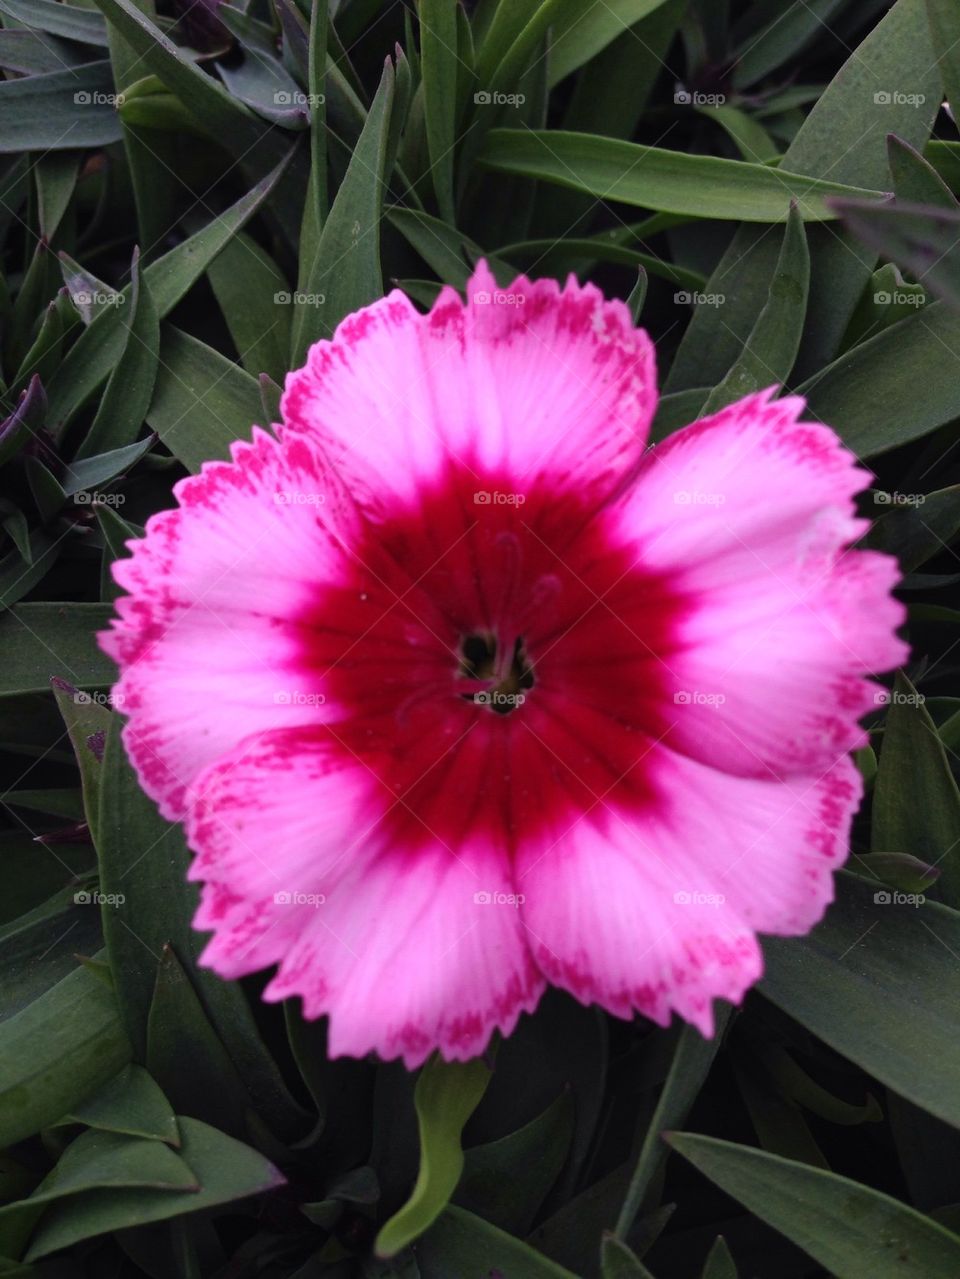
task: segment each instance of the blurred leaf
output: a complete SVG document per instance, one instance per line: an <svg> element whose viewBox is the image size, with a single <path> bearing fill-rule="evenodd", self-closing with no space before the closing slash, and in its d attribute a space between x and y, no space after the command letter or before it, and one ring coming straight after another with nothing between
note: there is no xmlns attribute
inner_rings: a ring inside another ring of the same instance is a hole
<svg viewBox="0 0 960 1279"><path fill-rule="evenodd" d="M665 1130L683 1122L705 1081L719 1047L730 1011L728 1007L718 1004L714 1037L706 1040L694 1026L684 1024L679 1033L669 1072L655 1110L640 1146L635 1168L617 1222L616 1233L621 1239L628 1234L653 1180L669 1154L661 1137Z"/></svg>
<svg viewBox="0 0 960 1279"><path fill-rule="evenodd" d="M286 164L281 164L226 212L213 218L206 226L144 269L143 280L149 289L158 317L163 319L206 271L212 261L254 214L279 180ZM80 406L84 404L115 366L125 346L124 307L129 298L130 285L121 292L126 302L111 306L95 316L66 356L48 387L50 426L55 433L60 431Z"/></svg>
<svg viewBox="0 0 960 1279"><path fill-rule="evenodd" d="M0 11L27 27L47 32L62 38L89 44L106 45L106 24L99 14L50 0L0 0Z"/></svg>
<svg viewBox="0 0 960 1279"><path fill-rule="evenodd" d="M917 692L904 674L898 672L886 718L873 801L872 846L874 851L901 850L939 868L942 873L937 882L937 897L954 907L960 906L960 794L937 729Z"/></svg>
<svg viewBox="0 0 960 1279"><path fill-rule="evenodd" d="M608 0L604 3L583 8L568 7L552 28L549 56L549 83L551 87L591 60L625 32L661 6L666 0Z"/></svg>
<svg viewBox="0 0 960 1279"><path fill-rule="evenodd" d="M0 1025L0 1146L9 1146L55 1122L91 1092L114 1076L130 1059L130 1047L121 1024L112 992L82 967L77 967L43 995Z"/></svg>
<svg viewBox="0 0 960 1279"><path fill-rule="evenodd" d="M938 206L948 209L957 209L958 203L949 188L934 168L921 154L918 150L891 133L888 138L888 154L895 194L898 202Z"/></svg>
<svg viewBox="0 0 960 1279"><path fill-rule="evenodd" d="M867 537L867 545L896 555L904 572L911 572L948 547L960 531L960 484L929 494L910 494L910 502L898 503L899 495L880 491L874 494L875 503L893 508L874 523Z"/></svg>
<svg viewBox="0 0 960 1279"><path fill-rule="evenodd" d="M701 417L712 414L738 399L773 385L787 383L800 344L806 313L810 271L810 259L803 225L796 208L792 204L775 272L769 285L769 299L759 315L742 353L723 380L712 392L701 410Z"/></svg>
<svg viewBox="0 0 960 1279"><path fill-rule="evenodd" d="M960 349L960 317L938 301L861 343L814 377L798 387L816 418L831 425L851 450L863 458L875 455L921 437L960 415L960 367L943 358L943 350Z"/></svg>
<svg viewBox="0 0 960 1279"><path fill-rule="evenodd" d="M83 1124L91 1128L146 1138L176 1146L180 1144L179 1132L174 1112L155 1081L141 1066L131 1064L97 1091L73 1107L67 1117L68 1122Z"/></svg>
<svg viewBox="0 0 960 1279"><path fill-rule="evenodd" d="M464 1157L460 1142L463 1127L481 1100L490 1078L490 1071L481 1059L464 1062L447 1062L435 1053L421 1070L414 1095L420 1139L420 1164L416 1183L408 1202L382 1226L375 1241L375 1253L381 1257L392 1257L429 1228L448 1205L463 1171Z"/></svg>
<svg viewBox="0 0 960 1279"><path fill-rule="evenodd" d="M765 974L759 990L798 1022L889 1087L946 1122L960 1127L960 1062L942 1050L945 1035L960 1034L960 978L954 956L960 949L960 914L929 900L921 906L896 903L890 891L843 872L837 876L837 895L823 922L807 937L790 939L764 938Z"/></svg>
<svg viewBox="0 0 960 1279"><path fill-rule="evenodd" d="M163 442L191 471L198 472L204 461L230 458L230 445L238 439L250 438L253 424L261 419L262 407L258 382L217 351L171 325L163 327L159 368L153 397L146 420Z"/></svg>
<svg viewBox="0 0 960 1279"><path fill-rule="evenodd" d="M826 29L830 31L830 22L848 0L804 0L804 3L791 3L781 11L774 13L768 25L758 33L753 32L733 55L733 84L738 88L747 88L775 71L789 60L799 57L802 50Z"/></svg>
<svg viewBox="0 0 960 1279"><path fill-rule="evenodd" d="M34 375L28 387L22 392L14 410L0 425L0 466L17 455L30 440L35 439L45 423L47 414L47 399L39 376Z"/></svg>
<svg viewBox="0 0 960 1279"><path fill-rule="evenodd" d="M107 60L50 73L0 81L0 154L28 151L67 150L88 147L102 147L119 140L121 134L120 123L112 97L114 92L111 68ZM65 8L57 4L50 7Z"/></svg>
<svg viewBox="0 0 960 1279"><path fill-rule="evenodd" d="M839 1279L893 1279L897 1276L915 1276L919 1279L949 1279L960 1266L960 1239L906 1205L847 1178L715 1138L676 1132L668 1137L669 1143L707 1177L829 1269Z"/></svg>
<svg viewBox="0 0 960 1279"><path fill-rule="evenodd" d="M653 1279L651 1273L628 1246L611 1234L603 1238L602 1249L602 1279Z"/></svg>
<svg viewBox="0 0 960 1279"><path fill-rule="evenodd" d="M127 331L122 353L108 381L89 431L77 450L76 459L93 459L94 455L117 451L136 440L150 404L157 374L160 338L159 321L147 281L141 278L139 250L135 249L130 273L131 281L127 304L128 324L124 315L119 322Z"/></svg>
<svg viewBox="0 0 960 1279"><path fill-rule="evenodd" d="M388 60L360 138L317 243L315 256L304 277L303 300L294 309L291 364L295 369L303 363L307 349L318 338L331 335L339 322L348 314L380 298L383 292L380 262L379 231L384 189L390 175L385 170L387 141L394 87L394 71Z"/></svg>
<svg viewBox="0 0 960 1279"><path fill-rule="evenodd" d="M916 205L899 202L875 205L852 201L837 201L834 206L845 222L859 238L908 272L927 288L955 309L960 309L960 211L927 205Z"/></svg>
<svg viewBox="0 0 960 1279"><path fill-rule="evenodd" d="M893 852L876 852L856 855L856 866L866 870L870 876L905 893L923 893L940 878L941 870L909 854Z"/></svg>
<svg viewBox="0 0 960 1279"><path fill-rule="evenodd" d="M577 1279L572 1273L537 1252L525 1243L507 1234L464 1210L450 1205L417 1245L417 1258L422 1279L451 1279L452 1275L495 1274L498 1269L505 1276L515 1274L526 1279Z"/></svg>
<svg viewBox="0 0 960 1279"><path fill-rule="evenodd" d="M537 1213L563 1167L569 1151L574 1128L572 1098L565 1092L541 1114L517 1131L496 1141L472 1147L464 1152L464 1169L453 1198L455 1203L512 1234L523 1236L529 1232Z"/></svg>
<svg viewBox="0 0 960 1279"><path fill-rule="evenodd" d="M453 197L453 171L455 132L457 119L458 45L458 0L421 0L419 14L426 135L432 176L441 218L452 224L455 220Z"/></svg>
<svg viewBox="0 0 960 1279"><path fill-rule="evenodd" d="M705 1264L701 1279L738 1279L737 1270L729 1249L723 1237L718 1236L712 1247Z"/></svg>
<svg viewBox="0 0 960 1279"><path fill-rule="evenodd" d="M77 46L28 28L0 29L0 67L27 75L36 75L59 71L88 61L92 53L95 59L99 53L87 47Z"/></svg>
<svg viewBox="0 0 960 1279"><path fill-rule="evenodd" d="M200 1185L200 1190L181 1192L126 1189L108 1191L88 1191L57 1204L46 1213L32 1240L27 1260L32 1262L88 1238L114 1230L171 1218L209 1208L275 1189L285 1183L283 1177L267 1160L247 1146L194 1119L179 1116L178 1121L183 1140L181 1158L192 1171Z"/></svg>
<svg viewBox="0 0 960 1279"><path fill-rule="evenodd" d="M0 695L32 691L48 692L51 676L60 675L80 687L102 687L112 683L116 675L116 666L99 648L95 636L96 630L105 627L112 613L112 608L98 604L58 603L37 602L19 605L0 614L0 642L5 658L0 667Z"/></svg>
<svg viewBox="0 0 960 1279"><path fill-rule="evenodd" d="M635 325L639 325L648 287L648 277L645 269L641 264L638 268L638 278L626 301Z"/></svg>
<svg viewBox="0 0 960 1279"><path fill-rule="evenodd" d="M694 155L601 137L553 130L545 132L496 129L489 135L481 160L489 168L554 182L604 199L672 213L749 222L784 222L794 199L803 220L823 221L838 216L828 206L826 197L868 198L879 193L843 188L838 184L760 165L705 155Z"/></svg>

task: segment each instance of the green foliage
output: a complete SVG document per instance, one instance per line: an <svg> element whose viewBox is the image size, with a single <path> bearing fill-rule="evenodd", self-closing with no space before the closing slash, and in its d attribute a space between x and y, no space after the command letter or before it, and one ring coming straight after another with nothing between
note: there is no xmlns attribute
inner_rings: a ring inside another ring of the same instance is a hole
<svg viewBox="0 0 960 1279"><path fill-rule="evenodd" d="M960 20L952 0L488 0L231 0L206 24L180 0L0 0L0 856L6 861L0 917L0 1275L271 1279L737 1279L737 1275L954 1278L960 1271L960 838L957 559L960 410ZM182 478L276 418L283 377L348 314L399 282L423 306L446 284L461 290L481 256L504 286L519 272L594 279L652 332L665 391L653 432L658 439L749 391L779 383L800 392L879 476L860 513L879 518L866 543L900 557L913 660L867 721L870 745L857 755L869 791L833 907L807 938L765 938L766 976L739 1011L718 1010L718 1035L609 1019L552 992L489 1062L429 1063L414 1081L397 1064L327 1059L325 1027L259 1000L260 981L224 983L202 968L183 831L159 818L126 760L109 691L116 670L96 644L117 595L109 569Z"/></svg>

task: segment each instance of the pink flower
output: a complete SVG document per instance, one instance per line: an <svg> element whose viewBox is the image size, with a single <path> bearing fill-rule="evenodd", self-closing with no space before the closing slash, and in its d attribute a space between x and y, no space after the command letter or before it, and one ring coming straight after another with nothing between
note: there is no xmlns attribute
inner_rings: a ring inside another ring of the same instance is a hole
<svg viewBox="0 0 960 1279"><path fill-rule="evenodd" d="M894 559L848 547L865 530L851 500L869 478L827 427L802 421L803 401L757 393L643 452L657 400L653 346L620 301L606 302L595 287L520 278L502 294L483 265L471 280L467 305L448 287L424 316L399 291L349 317L287 381L278 441L262 431L175 488L180 508L154 516L115 574L128 593L102 643L120 664L126 745L143 785L169 820L184 820L203 894L195 926L213 932L202 961L227 979L278 964L265 998L302 997L306 1017L330 1014L330 1052L421 1061L434 1049L460 1060L481 1052L495 1027L507 1035L550 982L623 1018L638 1011L664 1025L674 1011L711 1035L715 996L738 1002L762 971L757 933L804 934L822 917L862 789L848 752L867 740L857 721L876 700L866 676L903 660Z"/></svg>

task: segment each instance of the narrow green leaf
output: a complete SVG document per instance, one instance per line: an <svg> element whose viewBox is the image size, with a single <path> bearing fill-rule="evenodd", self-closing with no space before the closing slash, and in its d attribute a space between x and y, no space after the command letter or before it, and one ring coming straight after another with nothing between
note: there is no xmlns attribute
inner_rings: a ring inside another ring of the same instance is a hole
<svg viewBox="0 0 960 1279"><path fill-rule="evenodd" d="M904 1097L955 1127L960 1126L960 1064L954 1054L942 1052L944 1036L960 1035L960 976L954 956L960 949L960 914L932 901L899 900L886 887L843 872L837 878L837 895L824 920L808 937L790 939L764 938L765 976L759 988L763 994L825 1042Z"/></svg>
<svg viewBox="0 0 960 1279"><path fill-rule="evenodd" d="M953 1279L960 1268L960 1239L912 1208L884 1194L843 1177L733 1143L688 1133L673 1133L667 1140L704 1175L814 1258L839 1279L898 1279L914 1275L918 1279Z"/></svg>
<svg viewBox="0 0 960 1279"><path fill-rule="evenodd" d="M385 171L387 145L394 88L394 70L388 59L375 98L345 176L321 232L313 262L306 274L306 284L294 312L291 366L302 365L308 347L318 338L331 335L339 322L351 312L379 298L383 294L379 246L379 228L385 187L390 175Z"/></svg>
<svg viewBox="0 0 960 1279"><path fill-rule="evenodd" d="M895 195L898 201L914 204L932 205L952 210L958 209L958 202L932 164L915 148L892 133L888 138L888 154Z"/></svg>
<svg viewBox="0 0 960 1279"><path fill-rule="evenodd" d="M941 870L936 896L955 908L960 904L960 793L951 770L942 741L921 697L904 674L899 671L887 710L873 802L872 847L874 851L896 850L913 855Z"/></svg>
<svg viewBox="0 0 960 1279"><path fill-rule="evenodd" d="M905 573L914 571L952 542L960 531L960 484L929 494L901 494L876 491L873 496L878 512L888 512L875 522L868 536L868 545L897 556Z"/></svg>
<svg viewBox="0 0 960 1279"><path fill-rule="evenodd" d="M75 458L84 459L133 445L139 433L152 397L157 373L160 341L159 320L146 279L141 279L139 250L135 250L131 267L131 280L129 298L120 322L126 333L123 351L108 381L89 432L79 446Z"/></svg>
<svg viewBox="0 0 960 1279"><path fill-rule="evenodd" d="M568 75L590 61L625 32L660 7L666 0L607 0L602 4L577 8L570 6L552 29L549 55L549 83L552 88Z"/></svg>
<svg viewBox="0 0 960 1279"><path fill-rule="evenodd" d="M420 1142L420 1162L417 1180L410 1198L380 1229L375 1242L375 1252L380 1257L391 1257L426 1231L437 1219L447 1206L460 1178L464 1162L460 1141L463 1128L482 1098L490 1079L490 1071L481 1059L464 1062L444 1062L436 1053L423 1068L417 1082L415 1096Z"/></svg>
<svg viewBox="0 0 960 1279"><path fill-rule="evenodd" d="M601 1255L602 1261L602 1279L654 1279L650 1272L628 1246L614 1236L608 1235L603 1239Z"/></svg>
<svg viewBox="0 0 960 1279"><path fill-rule="evenodd" d="M810 273L810 257L803 225L796 208L792 206L775 272L770 282L768 301L759 315L742 353L723 380L711 394L701 412L702 417L714 413L738 399L770 386L787 383L799 348L806 314Z"/></svg>
<svg viewBox="0 0 960 1279"><path fill-rule="evenodd" d="M198 1191L161 1191L142 1189L92 1190L56 1204L47 1212L34 1236L26 1259L31 1262L84 1240L111 1231L177 1217L273 1190L285 1183L282 1175L262 1156L247 1146L193 1118L179 1117L178 1121L183 1140L180 1156L192 1171L200 1187Z"/></svg>
<svg viewBox="0 0 960 1279"><path fill-rule="evenodd" d="M621 1240L628 1235L653 1179L661 1168L668 1153L661 1140L664 1130L683 1122L705 1081L717 1052L730 1012L727 1006L717 1005L715 1036L709 1040L705 1039L695 1027L685 1024L680 1030L669 1072L652 1118L647 1129L617 1222L616 1233Z"/></svg>
<svg viewBox="0 0 960 1279"><path fill-rule="evenodd" d="M101 687L111 684L116 676L116 666L99 648L95 638L96 632L106 626L113 609L100 604L39 602L19 605L0 614L0 643L5 658L0 667L0 695L36 691L48 692L52 676L62 676L79 687Z"/></svg>
<svg viewBox="0 0 960 1279"><path fill-rule="evenodd" d="M732 1256L723 1236L718 1236L711 1249L706 1261L701 1279L738 1279L737 1270Z"/></svg>
<svg viewBox="0 0 960 1279"><path fill-rule="evenodd" d="M154 442L153 437L92 456L86 456L67 465L60 480L66 496L92 491L100 484L105 484L128 470L149 451Z"/></svg>
<svg viewBox="0 0 960 1279"><path fill-rule="evenodd" d="M450 1205L417 1245L417 1258L421 1279L450 1279L454 1275L488 1275L498 1270L505 1276L515 1275L527 1279L577 1279L572 1273L524 1243L468 1212Z"/></svg>
<svg viewBox="0 0 960 1279"><path fill-rule="evenodd" d="M90 1128L152 1139L176 1146L180 1144L179 1131L174 1113L167 1100L154 1080L142 1067L131 1064L95 1092L72 1108L66 1122L84 1124Z"/></svg>
<svg viewBox="0 0 960 1279"><path fill-rule="evenodd" d="M0 1146L10 1146L58 1120L85 1096L116 1074L130 1060L130 1045L124 1033L111 990L80 966L44 994L0 1025Z"/></svg>
<svg viewBox="0 0 960 1279"><path fill-rule="evenodd" d="M250 236L241 232L225 247L208 268L208 276L237 350L239 362L254 377L264 373L282 382L286 372L290 346L292 299L285 278L274 261Z"/></svg>
<svg viewBox="0 0 960 1279"><path fill-rule="evenodd" d="M154 395L147 414L148 423L168 448L193 472L198 472L204 460L229 459L231 444L239 439L250 438L252 425L262 417L259 383L231 361L197 339L168 324L162 330L160 361Z"/></svg>
<svg viewBox="0 0 960 1279"><path fill-rule="evenodd" d="M631 312L634 324L639 325L646 297L648 284L648 276L644 266L640 265L638 269L638 278L627 299L627 304Z"/></svg>
<svg viewBox="0 0 960 1279"><path fill-rule="evenodd" d="M960 309L960 209L950 209L929 205L917 205L900 202L875 205L852 201L837 201L834 207L858 238L899 265L925 287L955 309Z"/></svg>
<svg viewBox="0 0 960 1279"><path fill-rule="evenodd" d="M544 132L498 129L491 131L482 154L482 164L499 171L520 174L579 190L599 198L667 212L730 220L765 223L786 221L793 199L803 220L824 221L838 216L827 204L827 197L879 198L878 192L844 189L841 184L807 177L781 169L711 156L688 154L595 136L553 130Z"/></svg>
<svg viewBox="0 0 960 1279"><path fill-rule="evenodd" d="M121 133L120 122L115 105L112 72L108 61L99 61L66 70L0 81L0 154L30 151L66 150L90 147L103 147L119 140Z"/></svg>
<svg viewBox="0 0 960 1279"><path fill-rule="evenodd" d="M704 118L713 120L730 136L745 161L765 163L779 156L780 152L776 143L761 123L743 109L725 104L713 106L700 106L695 108Z"/></svg>
<svg viewBox="0 0 960 1279"><path fill-rule="evenodd" d="M458 0L420 0L419 15L426 137L432 176L441 218L451 224L455 221L453 197L454 147L457 111L458 63Z"/></svg>
<svg viewBox="0 0 960 1279"><path fill-rule="evenodd" d="M107 706L93 699L62 678L55 677L50 681L54 697L65 724L80 772L85 817L91 833L96 837L99 817L99 792L105 736L110 724L111 713Z"/></svg>
<svg viewBox="0 0 960 1279"><path fill-rule="evenodd" d="M52 242L57 233L64 215L73 197L80 166L81 156L80 152L54 151L39 158L35 170L37 186L37 215L41 234L48 243ZM64 5L54 5L56 9L64 10Z"/></svg>
<svg viewBox="0 0 960 1279"><path fill-rule="evenodd" d="M62 38L83 43L106 46L106 25L100 14L50 0L0 0L0 11L27 27L46 32Z"/></svg>
<svg viewBox="0 0 960 1279"><path fill-rule="evenodd" d="M960 12L951 0L926 0L926 9L930 26L933 46L936 51L946 97L956 111L960 106Z"/></svg>
<svg viewBox="0 0 960 1279"><path fill-rule="evenodd" d="M819 35L845 4L847 0L805 0L805 2L790 4L783 11L774 13L768 25L758 33L752 32L734 56L733 83L738 88L747 88L775 71L788 61L799 57L801 51Z"/></svg>

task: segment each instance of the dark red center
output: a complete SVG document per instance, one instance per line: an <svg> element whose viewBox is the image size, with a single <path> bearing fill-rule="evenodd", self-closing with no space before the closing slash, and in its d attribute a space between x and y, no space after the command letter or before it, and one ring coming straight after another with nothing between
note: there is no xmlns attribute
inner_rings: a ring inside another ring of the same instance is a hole
<svg viewBox="0 0 960 1279"><path fill-rule="evenodd" d="M655 784L644 757L670 725L669 662L687 606L667 577L644 567L642 549L625 538L613 509L590 517L586 498L539 484L517 493L508 478L453 464L443 477L378 524L370 523L359 544L351 548L343 581L322 586L300 626L303 642L297 673L325 696L332 737L346 764L364 772L382 812L379 827L388 839L410 845L435 838L455 850L476 835L510 849L527 837L559 838L581 816L601 823L614 811L634 813L655 800Z"/></svg>

